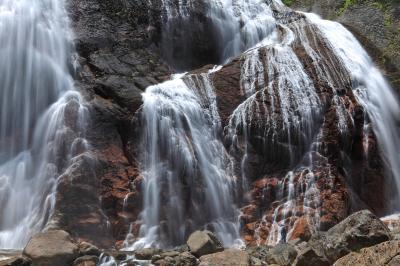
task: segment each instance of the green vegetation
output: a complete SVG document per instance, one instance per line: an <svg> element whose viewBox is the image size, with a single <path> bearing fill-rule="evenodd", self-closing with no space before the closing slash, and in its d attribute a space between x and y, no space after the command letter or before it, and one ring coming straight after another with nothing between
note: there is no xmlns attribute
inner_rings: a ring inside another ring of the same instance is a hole
<svg viewBox="0 0 400 266"><path fill-rule="evenodd" d="M296 0L283 0L282 2L287 6L291 6L295 1Z"/></svg>

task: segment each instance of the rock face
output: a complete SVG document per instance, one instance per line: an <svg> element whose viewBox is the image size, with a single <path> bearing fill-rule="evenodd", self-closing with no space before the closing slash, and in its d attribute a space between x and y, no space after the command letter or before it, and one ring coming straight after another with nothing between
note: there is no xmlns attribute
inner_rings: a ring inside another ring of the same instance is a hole
<svg viewBox="0 0 400 266"><path fill-rule="evenodd" d="M208 231L197 231L193 233L192 233L188 239L187 244L190 250L190 252L198 257L209 254L221 251L223 250L222 244L220 242L214 234Z"/></svg>
<svg viewBox="0 0 400 266"><path fill-rule="evenodd" d="M285 115L279 101L282 92L290 91L289 87L279 92L278 79L272 80L273 88L271 93L251 78L262 76L265 80L274 75L268 72L269 61L276 50L266 47L259 50L257 55L263 70L252 77L243 72L243 67L250 64L244 55L235 58L219 71L209 75L216 94L217 107L222 127L220 134L227 150L235 161L235 174L247 176L247 188L238 188L237 205L242 208L241 223L242 236L249 245L277 243L280 232L277 224L283 224L289 228L286 240L300 239L307 242L318 229L327 230L358 210L367 208L379 215L384 212L392 181L384 178L384 163L380 157L378 144L372 131L364 136L368 116L356 99L350 88L351 79L329 49L328 45L305 20L303 15L291 12L281 14L274 10L277 19L288 17L284 24L294 31L301 30L308 39L308 45L325 56L320 60L314 60L307 51L308 47L297 40L293 43L290 58L298 60L315 87L315 98L320 105L309 102L311 124L303 123L302 116L293 111L293 117L301 126L297 129L294 122L287 128L283 122ZM130 229L132 235L137 236L140 223L138 218L142 208L142 178L139 171L141 126L137 118L142 102L141 93L149 86L166 80L173 71L166 61L173 65L170 57L184 58L196 51L200 52L186 65L177 61L175 66L189 69L220 60L215 53L219 44L214 33L206 30L210 22L204 13L204 1L197 1L191 18L185 21L174 20L165 28L160 0L144 1L68 0L68 7L74 32L79 66L75 74L77 88L86 96L90 113L90 125L87 131L91 150L80 156L68 172L59 180L55 210L51 226L65 230L78 240L89 241L100 247L121 246ZM192 245L196 256L204 255L203 244L213 240L206 234L207 241ZM245 81L253 81L255 93L250 98L244 91ZM321 79L318 74L321 68L331 70L332 82ZM190 73L193 80L209 71L212 66L206 66ZM237 116L239 106L248 108L250 115L241 120ZM339 128L339 112L343 112L346 130ZM342 1L328 1L331 6L340 6ZM296 165L308 165L309 161L313 161L313 169ZM192 25L194 29L185 35L183 30ZM314 250L304 252L303 257L307 259ZM309 152L313 146L320 147L320 151ZM173 47L166 49L167 36ZM275 101L268 100L264 95L270 95ZM290 106L289 110L298 110L297 106ZM216 245L212 252L221 251ZM277 123L272 123L269 113ZM364 147L366 137L369 147ZM287 203L290 194L290 209ZM94 255L86 252L81 255ZM327 10L321 5L320 10Z"/></svg>
<svg viewBox="0 0 400 266"><path fill-rule="evenodd" d="M325 255L328 260L332 263L350 252L359 250L362 248L372 246L387 241L391 239L391 235L389 230L385 224L369 211L364 210L356 213L350 216L340 223L321 235L313 237L308 244L316 250L318 250Z"/></svg>
<svg viewBox="0 0 400 266"><path fill-rule="evenodd" d="M41 233L36 235L31 238L24 250L24 255L31 259L33 266L52 266L56 265L63 266L70 266L79 255L78 251L78 247L73 241L68 233L64 231L60 230L55 230Z"/></svg>
<svg viewBox="0 0 400 266"><path fill-rule="evenodd" d="M384 2L372 0L364 1L354 1L349 4L345 1L323 0L294 0L291 7L298 9L319 14L327 19L334 19L342 23L347 27L355 34L379 65L383 68L395 87L399 90L400 86L399 80L400 74L400 66L399 41L400 35L397 30L400 25L400 4L396 1L384 1Z"/></svg>
<svg viewBox="0 0 400 266"><path fill-rule="evenodd" d="M247 253L243 251L239 250L227 249L227 250L220 252L208 255L203 256L200 258L200 262L199 266L208 266L221 265L242 266L246 266L250 265L249 262L249 257Z"/></svg>
<svg viewBox="0 0 400 266"><path fill-rule="evenodd" d="M351 266L349 265L358 266L365 266L384 265L388 265L392 266L400 264L400 241L388 241L368 248L364 248L357 252L353 252L349 254L335 262L334 266Z"/></svg>

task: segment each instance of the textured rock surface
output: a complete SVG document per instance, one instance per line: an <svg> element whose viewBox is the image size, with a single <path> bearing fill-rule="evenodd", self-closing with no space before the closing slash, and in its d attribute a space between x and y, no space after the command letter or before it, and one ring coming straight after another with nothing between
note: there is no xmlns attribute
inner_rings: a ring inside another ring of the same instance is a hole
<svg viewBox="0 0 400 266"><path fill-rule="evenodd" d="M400 26L400 3L397 1L384 1L368 0L364 1L306 0L294 0L291 7L298 9L319 14L325 18L336 20L342 23L352 31L364 45L375 60L385 71L387 75L398 90L400 89L400 34L398 30ZM346 2L350 2L347 6Z"/></svg>
<svg viewBox="0 0 400 266"><path fill-rule="evenodd" d="M97 265L99 260L98 256L83 256L78 258L74 261L73 266L95 266Z"/></svg>
<svg viewBox="0 0 400 266"><path fill-rule="evenodd" d="M316 250L321 251L328 259L332 263L351 252L359 250L362 248L372 246L387 241L391 239L391 235L389 230L385 224L369 211L364 210L353 214L337 225L328 230L327 232L312 238L308 244Z"/></svg>
<svg viewBox="0 0 400 266"><path fill-rule="evenodd" d="M222 245L215 235L211 232L207 231L196 231L190 235L187 241L187 244L190 250L190 252L198 257L209 254L217 252L224 250L223 249Z"/></svg>
<svg viewBox="0 0 400 266"><path fill-rule="evenodd" d="M279 244L269 250L269 252L265 259L265 261L269 264L275 264L279 265L286 266L292 265L293 262L297 256L297 252L295 248L293 246L286 244Z"/></svg>
<svg viewBox="0 0 400 266"><path fill-rule="evenodd" d="M321 112L313 117L314 127L307 141L291 138L281 126L274 136L278 141L271 142L272 135L265 134L272 125L265 119L269 109L278 107L259 96L254 101L266 109L254 110L248 119L254 122L246 132L237 132L239 145L234 145L228 133L230 118L236 108L248 99L242 89L241 71L245 58L240 55L211 77L217 96L218 111L225 129L221 134L226 141L226 147L237 161L241 161L245 149L247 153L243 171L249 179L249 191L241 191L239 206L243 207L241 219L243 236L248 244L267 244L270 233L278 233L272 221L283 223L294 230L288 233L288 239L308 240L315 230L309 223L319 224L320 229L327 230L356 210L368 208L379 215L384 212L391 181L384 179L383 166L375 136L369 135L368 158L364 157L363 138L365 112L355 100L353 92L349 88L349 79L331 56L323 40L317 38L309 44L326 55L324 62L315 62L306 54L306 48L297 42L293 44L294 53L315 84L318 97L321 102ZM75 75L77 86L87 99L90 111L90 124L87 138L91 145L90 151L80 156L68 172L59 181L55 212L51 226L67 230L74 237L94 243L100 247L120 247L132 223L132 234L137 236L139 227L138 217L142 207L141 187L142 179L138 170L140 125L135 117L142 103L141 94L147 86L167 80L171 70L161 58L166 52L162 50L163 35L161 26L160 1L154 1L153 6L147 1L68 0L68 6L74 31L79 65ZM200 34L188 36L188 44L196 44L190 48L199 50L198 58L189 64L193 67L218 60L210 51L217 47L211 36L206 35L201 43L197 43ZM338 128L337 106L332 100L336 92L340 92L340 99L344 104L348 123L349 132L343 133ZM282 194L287 196L290 179L288 173L291 169L297 192L290 213L284 215ZM301 189L308 184L308 178L315 178L315 193L319 193L319 200L304 208L306 193ZM329 85L317 77L316 63L325 64L328 69L335 69L333 84ZM194 51L180 51L179 40L185 37L180 28L172 38L176 45L174 53L184 57ZM310 140L316 138L325 151L321 154L306 154ZM326 6L321 0L317 11L337 10L343 1L330 1ZM201 0L193 17L194 28L204 17ZM292 168L311 157L316 169ZM295 22L304 19L301 14L289 13ZM314 36L312 27L304 25L307 36ZM271 51L267 48L261 50L261 57L265 59ZM194 75L208 71L212 66L193 71ZM283 114L276 111L276 121L281 122ZM290 145L295 154L292 159L288 149ZM260 96L263 88L256 88ZM244 149L245 137L249 141ZM182 22L176 21L174 25L179 26Z"/></svg>
<svg viewBox="0 0 400 266"><path fill-rule="evenodd" d="M243 251L239 250L228 249L224 251L212 254L203 256L200 258L200 262L199 266L208 266L221 265L242 266L246 266L250 265L249 262L249 257L247 253Z"/></svg>
<svg viewBox="0 0 400 266"><path fill-rule="evenodd" d="M399 265L400 261L400 241L389 241L370 247L362 249L356 252L353 252L349 254L335 262L334 266L364 266L387 265L393 266L395 265Z"/></svg>
<svg viewBox="0 0 400 266"><path fill-rule="evenodd" d="M56 265L61 266L70 266L73 262L79 255L78 251L78 247L73 241L68 233L64 231L59 230L55 230L37 234L31 238L24 250L23 254L32 260L32 266L52 266Z"/></svg>

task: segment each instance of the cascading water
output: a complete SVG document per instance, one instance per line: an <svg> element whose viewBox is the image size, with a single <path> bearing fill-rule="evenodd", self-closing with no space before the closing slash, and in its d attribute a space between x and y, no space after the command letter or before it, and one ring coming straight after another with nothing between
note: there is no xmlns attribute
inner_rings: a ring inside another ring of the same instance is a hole
<svg viewBox="0 0 400 266"><path fill-rule="evenodd" d="M238 211L234 205L233 197L235 181L229 168L231 163L230 159L218 137L220 126L219 117L216 111L216 100L208 74L203 74L200 80L191 80L191 77L178 78L148 88L143 96L144 100L142 120L144 128L143 141L145 151L143 161L144 191L144 210L141 217L140 239L134 243L133 249L154 245L163 246L178 245L183 243L191 232L199 228L207 228L214 231L226 245L234 245L239 236L237 223ZM203 90L197 90L198 86Z"/></svg>
<svg viewBox="0 0 400 266"><path fill-rule="evenodd" d="M201 56L209 58L207 63L221 64L248 49L255 46L269 35L275 30L275 21L273 17L273 9L278 10L286 7L279 1L250 0L252 1L220 0L211 1L205 0L189 0L185 1L167 0L162 0L163 13L164 22L163 37L164 57L174 66L181 70L188 70L181 66L190 66L193 59L187 57L195 57L207 52L207 55ZM199 41L197 32L192 36L189 34L195 29L204 34L203 38L208 38L207 45L196 46ZM200 17L198 21L193 21L193 17ZM195 62L195 67L199 67L198 62ZM198 10L202 10L200 14L196 13ZM196 25L200 23L204 25Z"/></svg>
<svg viewBox="0 0 400 266"><path fill-rule="evenodd" d="M80 94L73 90L73 79L70 73L72 68L72 46L70 40L71 34L68 28L68 17L62 0L1 0L0 5L0 53L2 60L0 67L0 99L1 103L0 130L0 248L22 248L33 234L43 229L51 217L55 202L55 191L58 177L72 162L73 158L85 150L87 145L81 134L87 118L87 112Z"/></svg>
<svg viewBox="0 0 400 266"><path fill-rule="evenodd" d="M387 170L388 174L393 176L397 186L397 190L398 194L391 206L395 212L400 210L400 200L398 196L400 193L400 132L399 128L400 106L398 98L381 73L373 63L371 58L352 34L345 28L341 24L321 19L317 16L313 14L307 14L307 18L318 27L330 44L332 49L343 65L347 70L352 80L353 89L358 100L363 106L368 113L374 133L375 133L384 157L388 161L388 166Z"/></svg>
<svg viewBox="0 0 400 266"><path fill-rule="evenodd" d="M321 179L320 169L324 169L328 187L333 179L330 163L321 144L325 136L320 129L325 123L322 113L327 106L334 106L339 137L345 140L354 122L349 112L341 89L351 86L358 101L368 113L383 153L387 160L393 176L399 181L399 130L396 123L400 113L400 107L391 89L354 36L340 24L322 20L311 14L294 13L284 6L281 1L210 1L207 14L221 38L220 62L227 62L233 57L242 53L241 78L241 93L247 98L233 112L224 131L221 127L212 80L213 72L199 75L187 75L146 89L141 117L144 144L143 148L142 173L144 177L144 208L139 221L141 225L138 240L130 234L125 244L128 249L152 246L168 247L181 244L191 231L201 228L209 228L221 238L225 245L232 245L239 237L237 218L238 212L234 194L238 180L245 183L248 177L243 170L246 166L254 127L263 132L258 136L262 141L263 153L267 159L284 161L292 170L280 178L273 216L264 215L255 232L260 235L264 226L269 223L268 235L263 241L257 234L258 244L275 244L281 240L279 232L284 227L291 229L296 222L295 215L298 205L313 230L318 230L321 208L321 197L317 179ZM194 6L193 1L172 1L163 1L167 21L189 17ZM298 54L300 49L313 63L312 70L306 68ZM230 144L227 151L221 140L225 131ZM240 150L242 155L239 159L231 154ZM322 90L329 90L330 99L326 99Z"/></svg>

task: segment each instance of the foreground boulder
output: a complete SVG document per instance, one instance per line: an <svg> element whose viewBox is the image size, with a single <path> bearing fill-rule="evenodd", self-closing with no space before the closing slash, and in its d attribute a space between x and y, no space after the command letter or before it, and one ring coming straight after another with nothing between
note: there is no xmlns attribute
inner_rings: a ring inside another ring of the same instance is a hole
<svg viewBox="0 0 400 266"><path fill-rule="evenodd" d="M190 235L187 241L187 244L189 248L191 253L198 257L200 257L204 255L215 253L223 250L223 247L221 243L213 233L209 231L196 231Z"/></svg>
<svg viewBox="0 0 400 266"><path fill-rule="evenodd" d="M0 266L29 266L31 265L31 261L27 258L23 256L20 256L16 257L3 260L0 261Z"/></svg>
<svg viewBox="0 0 400 266"><path fill-rule="evenodd" d="M293 265L292 264L295 259L297 255L297 253L296 249L292 246L288 244L278 244L270 250L266 257L266 262L269 264L275 264L285 266Z"/></svg>
<svg viewBox="0 0 400 266"><path fill-rule="evenodd" d="M249 256L245 251L232 249L227 249L227 250L220 252L203 256L200 258L200 262L199 266L214 266L219 265L240 266L245 266L250 265L249 262Z"/></svg>
<svg viewBox="0 0 400 266"><path fill-rule="evenodd" d="M355 266L365 266L386 265L390 265L394 266L396 265L400 265L400 241L388 241L368 248L364 248L357 252L353 252L338 260L334 265L337 266L344 266L348 265Z"/></svg>
<svg viewBox="0 0 400 266"><path fill-rule="evenodd" d="M32 266L69 266L73 264L74 260L78 257L79 253L78 247L67 232L60 230L51 231L40 233L32 237L25 248L23 254L32 260Z"/></svg>
<svg viewBox="0 0 400 266"><path fill-rule="evenodd" d="M353 214L329 230L325 233L313 237L308 244L319 254L324 254L331 264L335 262L335 261L353 251L359 250L362 248L368 247L390 240L391 236L390 232L387 226L373 214L369 210L364 210Z"/></svg>

